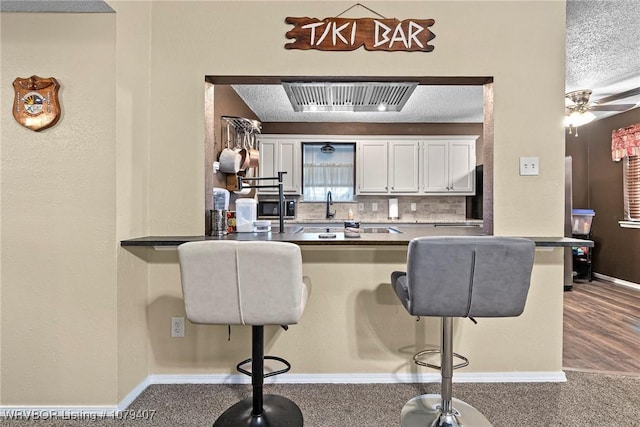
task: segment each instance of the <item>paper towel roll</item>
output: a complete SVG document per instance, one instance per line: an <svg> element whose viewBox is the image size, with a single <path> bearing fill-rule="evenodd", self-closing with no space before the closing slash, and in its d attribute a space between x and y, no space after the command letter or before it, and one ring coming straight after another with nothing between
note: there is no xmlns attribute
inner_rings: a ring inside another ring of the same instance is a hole
<svg viewBox="0 0 640 427"><path fill-rule="evenodd" d="M397 219L399 218L398 209L398 199L394 198L390 199L389 200L389 219Z"/></svg>

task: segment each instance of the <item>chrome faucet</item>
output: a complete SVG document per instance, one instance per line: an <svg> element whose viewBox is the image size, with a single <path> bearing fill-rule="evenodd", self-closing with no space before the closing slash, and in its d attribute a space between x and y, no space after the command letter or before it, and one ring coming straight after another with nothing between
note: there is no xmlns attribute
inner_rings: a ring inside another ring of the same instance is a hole
<svg viewBox="0 0 640 427"><path fill-rule="evenodd" d="M336 211L331 212L329 207L333 204L332 199L332 195L331 191L327 191L326 206L326 219L329 219L334 217L336 213Z"/></svg>

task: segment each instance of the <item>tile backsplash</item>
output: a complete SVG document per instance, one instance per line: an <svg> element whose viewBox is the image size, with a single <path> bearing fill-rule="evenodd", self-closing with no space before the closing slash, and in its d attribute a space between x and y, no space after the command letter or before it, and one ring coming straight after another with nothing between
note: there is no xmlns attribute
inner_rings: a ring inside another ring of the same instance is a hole
<svg viewBox="0 0 640 427"><path fill-rule="evenodd" d="M466 196L422 196L416 197L398 196L398 222L429 221L464 221L466 217ZM389 197L375 196L358 196L355 202L334 202L330 210L336 212L334 219L348 219L349 208L353 213L355 221L384 222L389 221ZM297 206L296 221L325 219L326 211L326 204L317 202L299 202ZM416 204L416 211L411 211L411 203ZM364 211L359 211L359 204L364 204ZM377 211L373 210L373 204L377 204Z"/></svg>

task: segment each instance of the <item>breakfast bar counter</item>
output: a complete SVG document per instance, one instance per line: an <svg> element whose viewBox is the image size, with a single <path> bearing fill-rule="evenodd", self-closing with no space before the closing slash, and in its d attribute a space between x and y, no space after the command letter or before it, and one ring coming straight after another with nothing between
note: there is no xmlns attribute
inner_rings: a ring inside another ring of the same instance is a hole
<svg viewBox="0 0 640 427"><path fill-rule="evenodd" d="M300 245L328 245L351 246L367 245L384 246L406 246L412 238L431 236L482 236L483 232L481 226L462 224L373 224L363 227L364 231L368 228L390 228L393 232L367 232L359 233L357 238L345 237L344 231L336 231L335 226L340 224L312 224L312 228L303 224L297 224L285 225L285 233L279 233L276 227L273 231L260 233L231 233L224 236L148 236L129 239L121 241L121 246L126 247L140 246L161 247L169 247L176 246L189 241L216 240L256 241L279 241L290 242ZM570 247L574 246L593 247L593 241L565 237L523 236L536 242L536 247ZM304 228L311 228L315 231L319 231L326 225L327 230L321 230L327 232L306 232Z"/></svg>

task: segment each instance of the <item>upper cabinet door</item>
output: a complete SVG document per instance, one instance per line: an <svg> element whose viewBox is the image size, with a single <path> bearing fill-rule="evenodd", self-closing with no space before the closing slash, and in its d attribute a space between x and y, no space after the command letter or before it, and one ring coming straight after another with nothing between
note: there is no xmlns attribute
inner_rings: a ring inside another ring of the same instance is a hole
<svg viewBox="0 0 640 427"><path fill-rule="evenodd" d="M419 189L419 150L420 146L418 142L414 141L391 141L389 144L389 185L391 193L417 193Z"/></svg>
<svg viewBox="0 0 640 427"><path fill-rule="evenodd" d="M259 139L259 150L260 154L259 169L259 176L264 177L277 177L278 171L284 171L283 181L284 192L288 194L300 194L300 171L301 167L300 162L300 139L277 139L261 136ZM277 188L260 188L259 193L264 194L277 193ZM261 181L260 185L268 185L278 182L274 181Z"/></svg>
<svg viewBox="0 0 640 427"><path fill-rule="evenodd" d="M423 174L423 192L433 194L442 194L471 195L475 194L475 139L453 139L449 140L429 140L424 142L423 163L424 167Z"/></svg>
<svg viewBox="0 0 640 427"><path fill-rule="evenodd" d="M449 170L448 166L449 160L449 149L448 141L435 140L424 142L423 163L424 167L423 176L423 192L444 193L449 192Z"/></svg>
<svg viewBox="0 0 640 427"><path fill-rule="evenodd" d="M475 193L475 141L450 141L449 146L449 166L450 188L450 192L470 194Z"/></svg>
<svg viewBox="0 0 640 427"><path fill-rule="evenodd" d="M388 192L388 174L387 151L387 141L360 141L358 144L358 160L357 164L358 170L358 181L357 190L358 194L374 193L377 194Z"/></svg>
<svg viewBox="0 0 640 427"><path fill-rule="evenodd" d="M277 169L276 164L277 140L271 140L259 139L259 166L260 176L275 176Z"/></svg>
<svg viewBox="0 0 640 427"><path fill-rule="evenodd" d="M283 176L284 186L284 192L290 194L300 194L301 188L301 170L300 147L301 142L297 139L293 140L280 140L278 146L278 161L280 169L275 172L284 171L288 172Z"/></svg>
<svg viewBox="0 0 640 427"><path fill-rule="evenodd" d="M278 169L277 162L277 140L269 139L259 138L259 176L275 176ZM257 190L260 193L276 193L278 189L262 188Z"/></svg>

